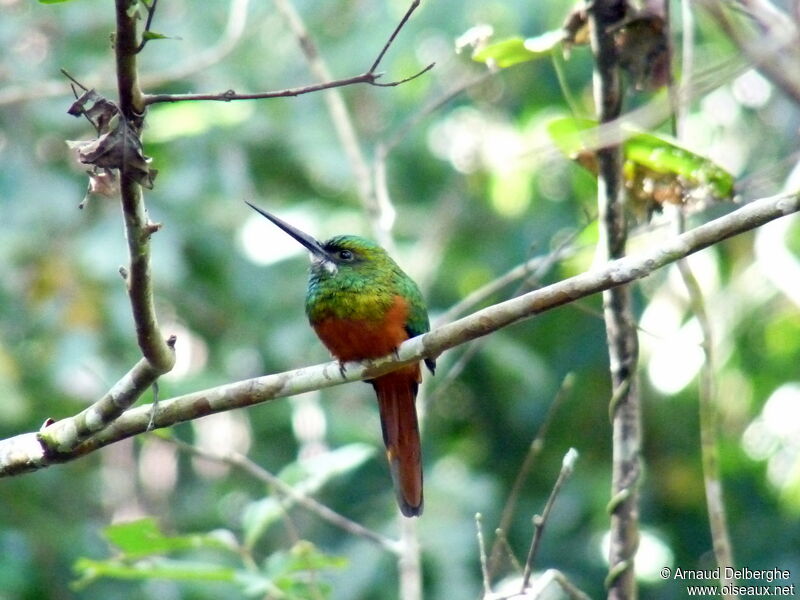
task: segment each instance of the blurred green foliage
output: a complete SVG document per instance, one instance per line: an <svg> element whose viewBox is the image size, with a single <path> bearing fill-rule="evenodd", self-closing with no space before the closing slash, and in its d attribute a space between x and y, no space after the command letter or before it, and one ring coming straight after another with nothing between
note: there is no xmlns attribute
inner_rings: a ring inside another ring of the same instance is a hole
<svg viewBox="0 0 800 600"><path fill-rule="evenodd" d="M532 256L546 254L579 231L568 257L520 288L540 285L591 267L596 228L586 222L595 209L593 178L551 147L546 124L570 113L551 62L542 59L504 70L465 91L406 131L421 109L486 68L454 50L454 40L477 24L491 24L497 40L557 30L566 10L561 2L448 0L421 4L382 64L386 80L402 79L435 59L433 72L396 88L351 87L342 90L367 156L399 130L405 134L387 160L387 186L396 210L396 258L422 286L434 319L469 293ZM249 102L160 105L150 108L143 144L159 173L154 190L146 195L151 218L165 227L153 237L152 260L159 313L165 332L179 335L179 366L160 385L161 398L328 359L302 314L306 264L300 252L282 259L280 233L259 222L241 200L253 200L322 238L333 233L369 233L352 173L320 93L296 98ZM0 436L8 437L75 413L113 384L139 357L125 289L117 269L128 260L118 202L96 197L79 211L87 179L63 140L90 138L90 125L65 114L73 99L59 68L114 99L111 1L85 0L53 5L9 0L0 3L0 200ZM269 594L272 583L293 597L396 598L398 577L395 557L299 508L289 508L281 526L265 527L248 543L249 559L205 546L171 556L169 543L153 564L166 570L162 579L136 577L136 565L107 546L108 525L146 517L161 541L223 530L234 545L246 543L248 520L275 493L241 470L190 455L153 435L117 444L83 459L0 482L0 599L119 598L200 599ZM542 509L568 447L582 455L548 522L536 567L556 567L593 597L600 597L606 569L602 547L610 482L609 378L599 297L537 317L488 337L455 380L446 376L468 348L446 353L424 391L425 513L418 522L426 598L475 598L482 589L473 515L480 510L491 533L531 442L564 375L575 372L575 385L551 423L545 446L524 486L507 538L520 557L531 539L531 516ZM723 482L737 566L790 569L796 583L800 572L800 373L799 227L793 218L706 250L691 261L705 293L714 328ZM697 375L702 361L697 324L674 269L665 269L635 287L641 324L645 478L641 485L643 542L642 598L684 598L683 586L657 577L659 567L708 568L713 564L699 458ZM170 39L153 40L139 57L143 87L149 92L274 90L313 82L296 41L271 3L161 1L153 28ZM352 444L380 447L379 425L369 386L352 384L174 427L174 436L212 451L239 451L273 473ZM734 174L743 198L775 193L791 180L800 112L757 73L743 70L691 104L682 125L684 145ZM402 0L299 2L295 5L336 77L359 74L369 66L407 6ZM382 452L374 452L314 486L315 498L380 533L397 536L396 510ZM736 50L710 22L700 19L695 53L701 76L714 79L716 60L737 60ZM591 114L591 57L578 47L563 67L566 84L584 116ZM631 248L657 244L669 230L666 216L632 237ZM224 45L229 11L247 7L246 22L234 44ZM184 571L194 563L236 580L203 582ZM117 560L117 576L101 578L96 570ZM729 208L721 206L692 218L695 224ZM502 300L517 290L516 282L486 301ZM310 570L318 580L312 590L299 574ZM630 94L627 103L639 106L650 97Z"/></svg>

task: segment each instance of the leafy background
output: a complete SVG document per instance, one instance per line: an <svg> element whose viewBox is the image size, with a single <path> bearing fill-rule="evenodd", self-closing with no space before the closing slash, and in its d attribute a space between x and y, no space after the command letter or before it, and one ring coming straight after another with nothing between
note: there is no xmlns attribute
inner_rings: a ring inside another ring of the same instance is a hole
<svg viewBox="0 0 800 600"><path fill-rule="evenodd" d="M408 118L485 68L453 50L456 38L477 24L491 24L497 39L558 29L565 13L561 2L441 0L423 3L383 63L386 80L401 78L436 60L434 71L398 88L353 87L342 90L368 157L397 131L405 134L387 162L389 191L396 209L396 258L423 287L434 320L472 291L532 256L545 254L572 238L570 255L527 285L547 283L590 267L596 237L593 178L553 149L545 128L552 118L571 114L549 58L528 62L490 76L407 130ZM303 318L306 258L242 204L254 200L319 237L343 232L370 233L347 162L320 93L296 98L253 102L159 105L150 109L144 147L160 174L147 199L151 217L165 226L153 239L153 269L163 330L179 334L179 364L161 383L161 398L328 359ZM277 511L274 493L244 471L195 456L151 434L73 462L0 482L0 598L208 598L265 595L265 581L299 597L397 598L397 567L393 557L364 539L344 534L303 510ZM117 268L127 260L119 205L96 197L79 211L87 181L63 141L90 137L89 125L65 114L71 100L60 67L113 99L112 2L84 0L54 5L4 0L0 4L0 193L0 436L9 437L78 411L120 377L138 357L127 298ZM531 516L542 509L567 449L575 446L581 457L549 520L536 568L558 567L593 598L601 595L606 568L602 547L610 485L609 377L599 297L543 315L490 336L454 381L447 376L466 348L446 353L424 393L425 513L418 523L426 598L471 598L481 591L474 513L481 511L489 539L523 460L565 375L574 372L574 382L551 422L545 446L526 482L508 536L517 555L523 557L531 536ZM800 386L796 367L800 358L800 235L794 218L718 245L691 260L705 293L715 333L722 470L732 539L738 566L800 570ZM640 568L643 598L681 598L683 586L657 577L659 567L710 568L713 564L699 457L698 410L699 329L676 271L670 267L638 285L645 429ZM312 487L320 501L377 531L396 536L398 525L370 387L352 384L177 426L172 435L204 449L244 452L257 464ZM312 82L295 39L270 3L249 3L242 35L219 62L193 70L203 52L214 50L238 1L201 4L175 0L160 4L153 29L177 39L155 40L140 56L147 91L265 90ZM733 172L743 200L777 192L790 183L797 150L798 109L757 72L742 70L690 104L683 124L686 145ZM296 2L323 56L338 78L364 72L407 6L399 0ZM177 536L148 565L174 577L160 580L135 572L94 580L104 568L138 563L106 560L127 543L104 528L147 516L155 518L153 529ZM740 60L737 49L701 13L695 50L697 65ZM585 116L591 116L590 55L578 47L564 67L568 87ZM655 245L671 230L665 218L635 234L632 248ZM293 561L316 567L320 586L304 584ZM692 224L727 210L723 205L693 216ZM629 104L643 104L650 96L630 93ZM516 291L512 285L491 299L501 300ZM187 67L178 80L160 77Z"/></svg>

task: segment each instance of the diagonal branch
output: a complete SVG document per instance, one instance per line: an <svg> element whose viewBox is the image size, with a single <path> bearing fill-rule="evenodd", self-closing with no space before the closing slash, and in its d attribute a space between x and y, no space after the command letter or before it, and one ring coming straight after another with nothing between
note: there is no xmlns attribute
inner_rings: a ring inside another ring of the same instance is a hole
<svg viewBox="0 0 800 600"><path fill-rule="evenodd" d="M370 379L425 357L434 357L451 348L552 309L644 277L673 262L738 234L755 229L771 221L800 210L800 192L756 200L733 212L683 233L650 250L611 261L589 271L483 309L403 343L396 354L365 363L347 363L344 376L340 375L339 363L332 362L228 384L161 401L154 415L155 427L167 427L209 414L250 406L274 399L363 379ZM147 431L153 406L145 405L126 411L115 422L68 453L56 456L48 455L39 441L37 432L23 434L0 441L0 477L41 469L54 463L72 460L104 446ZM68 427L77 417L72 417L45 428L57 426Z"/></svg>
<svg viewBox="0 0 800 600"><path fill-rule="evenodd" d="M382 549L393 554L399 554L401 549L396 541L353 521L311 497L299 491L275 475L241 454L236 452L220 453L195 446L172 436L167 440L177 446L180 450L208 460L220 462L240 469L256 479L277 490L279 494L284 495L313 514L333 525L352 535L361 537L372 542Z"/></svg>
<svg viewBox="0 0 800 600"><path fill-rule="evenodd" d="M742 1L737 2L746 10L759 28L759 32L750 34L743 32L738 24L733 22L726 13L724 7L727 3L723 3L718 0L702 0L701 3L752 64L797 104L800 104L800 71L797 67L797 62L800 55L797 51L799 35L797 28L788 17L767 1Z"/></svg>
<svg viewBox="0 0 800 600"><path fill-rule="evenodd" d="M376 72L383 57L406 22L419 4L419 0L414 0L393 32L379 53L369 70L359 75L332 81L330 77L320 77L324 81L317 84L274 91L250 93L238 93L232 89L219 93L177 94L149 94L143 97L146 105L165 102L192 101L224 101L262 99L281 97L291 97L323 90L364 83L380 87L387 87L399 85L415 78L430 70L434 65L430 64L414 75L393 82L383 83L378 82L383 73ZM309 38L305 35L300 37L301 43L306 54L312 53L313 59L317 57L316 48L303 45ZM279 8L286 9L289 3L281 2ZM290 23L294 28L297 24L290 18ZM301 33L305 31L301 24Z"/></svg>
<svg viewBox="0 0 800 600"><path fill-rule="evenodd" d="M372 225L376 240L390 250L392 246L388 228L380 225L384 220L382 216L382 209L376 197L374 187L369 170L353 120L344 98L336 87L328 87L323 97L331 121L353 174L356 190L360 201ZM334 79L326 61L320 54L300 15L290 0L274 0L275 6L282 14L296 38L311 72L321 84L330 84ZM377 62L367 74L374 72Z"/></svg>
<svg viewBox="0 0 800 600"><path fill-rule="evenodd" d="M532 573L534 561L541 541L545 525L559 493L564 484L574 471L575 464L578 458L578 453L574 448L570 448L563 458L562 465L559 475L552 489L541 515L534 515L533 521L534 527L534 531L525 565L520 593L523 594L528 587Z"/></svg>
<svg viewBox="0 0 800 600"><path fill-rule="evenodd" d="M418 7L420 3L420 0L413 0L411 4L380 52L370 68L370 72L374 72L378 67L384 56L393 42L412 14Z"/></svg>

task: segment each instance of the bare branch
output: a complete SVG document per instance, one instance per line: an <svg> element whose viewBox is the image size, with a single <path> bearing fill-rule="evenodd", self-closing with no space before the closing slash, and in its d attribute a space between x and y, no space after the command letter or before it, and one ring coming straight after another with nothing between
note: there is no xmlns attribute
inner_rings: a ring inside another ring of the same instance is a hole
<svg viewBox="0 0 800 600"><path fill-rule="evenodd" d="M486 549L483 532L483 518L481 513L476 513L475 517L477 538L479 549L479 555L481 568L484 596L487 597L491 592L491 580L488 565Z"/></svg>
<svg viewBox="0 0 800 600"><path fill-rule="evenodd" d="M392 246L390 232L391 220L386 218L386 213L376 197L375 190L371 176L352 117L342 94L332 85L323 96L330 118L353 173L356 191L362 206L371 224L377 241L390 250ZM301 17L290 0L274 0L276 6L283 15L295 36L312 73L323 84L333 82L334 78L326 62L320 54ZM364 75L374 74L373 68Z"/></svg>
<svg viewBox="0 0 800 600"><path fill-rule="evenodd" d="M578 453L574 448L570 448L563 458L562 465L559 475L552 489L541 515L535 515L533 519L534 528L534 532L525 565L520 593L524 593L529 583L533 565L535 558L547 520L557 497L563 485L573 472L575 463L578 457Z"/></svg>
<svg viewBox="0 0 800 600"><path fill-rule="evenodd" d="M161 401L154 418L155 427L162 428L203 416L361 379L370 379L426 357L434 357L446 350L536 315L593 294L640 279L673 262L736 235L759 227L771 221L800 210L800 192L764 198L750 203L729 214L692 229L650 250L611 261L594 269L486 308L402 343L396 355L361 363L347 363L345 374L341 376L338 361L228 384ZM150 420L152 405L144 405L127 410L113 423L66 454L49 456L39 441L37 432L22 434L0 442L0 477L40 469L55 463L71 460L105 446L146 431ZM75 416L64 420L72 423ZM69 422L58 426L68 428Z"/></svg>
<svg viewBox="0 0 800 600"><path fill-rule="evenodd" d="M702 4L731 39L742 51L758 70L776 85L796 103L800 104L800 70L797 66L800 55L797 51L800 35L797 28L788 17L766 0L739 0L738 4L745 8L760 30L752 34L744 33L739 26L729 18L719 0L702 0Z"/></svg>
<svg viewBox="0 0 800 600"><path fill-rule="evenodd" d="M403 79L394 81L387 83L381 83L376 81L371 84L378 87L394 87L405 83L413 80L417 78L434 68L435 63L431 63L416 73Z"/></svg>
<svg viewBox="0 0 800 600"><path fill-rule="evenodd" d="M531 443L513 484L507 500L503 509L497 531L507 532L513 518L517 500L522 490L523 485L544 445L548 430L555 414L565 398L571 390L574 382L574 374L568 373L564 378L550 406ZM490 575L495 571L501 555L502 547L501 543L506 537L497 536L491 550L488 570Z"/></svg>
<svg viewBox="0 0 800 600"><path fill-rule="evenodd" d="M162 374L169 371L174 364L174 341L169 345L160 332L155 311L150 264L150 236L152 232L151 223L148 218L141 187L129 173L124 161L120 171L120 190L130 261L126 282L136 328L137 340L144 357L149 361L153 369ZM136 0L116 0L117 27L115 37L115 49L120 112L128 126L124 131L139 137L143 124L145 100L139 87L137 65L137 21Z"/></svg>
<svg viewBox="0 0 800 600"><path fill-rule="evenodd" d="M247 10L250 0L231 0L227 24L219 39L215 43L196 53L186 60L163 70L141 75L141 85L146 88L160 85L188 77L194 73L201 72L218 63L235 48L245 29ZM39 82L29 85L5 86L0 92L0 106L44 98L62 95L69 90L62 79ZM106 75L93 75L86 78L85 84L91 88L103 87Z"/></svg>
<svg viewBox="0 0 800 600"><path fill-rule="evenodd" d="M231 453L221 454L189 444L175 437L171 436L166 439L182 450L186 452L205 459L226 464L241 469L253 477L276 489L280 493L322 519L350 534L361 537L374 543L381 548L393 554L400 554L399 542L388 538L355 522L305 494L298 491L275 475L240 453Z"/></svg>
<svg viewBox="0 0 800 600"><path fill-rule="evenodd" d="M433 68L432 64L413 76L397 81L379 84L378 80L383 74L375 72L381 60L399 31L403 27L419 1L415 0L384 46L370 69L365 73L344 79L332 80L326 68L321 83L317 84L274 91L251 93L238 93L232 89L221 93L179 94L152 94L144 96L144 101L146 105L164 102L193 101L225 101L263 99L279 97L291 97L323 90L363 83L383 87L399 85L417 77ZM286 0L279 0L276 5L283 10L292 12L294 18L289 19L290 24L299 35L304 53L315 61L319 60L319 56L296 13Z"/></svg>
<svg viewBox="0 0 800 600"><path fill-rule="evenodd" d="M730 589L735 580L728 577L726 567L734 566L732 548L729 534L720 473L717 433L718 414L716 406L717 399L715 379L715 365L713 349L713 333L702 290L688 262L684 259L677 262L677 266L688 292L691 307L702 333L702 348L706 359L700 374L699 408L700 420L701 457L703 469L703 476L712 542L717 565L721 567L720 585L725 589ZM724 592L725 600L735 600L737 595Z"/></svg>
<svg viewBox="0 0 800 600"><path fill-rule="evenodd" d="M412 14L420 4L420 0L413 0L411 4L393 32L392 33L384 46L375 60L370 69L370 72L374 72L377 69L385 54L394 40L408 20Z"/></svg>
<svg viewBox="0 0 800 600"><path fill-rule="evenodd" d="M723 590L731 590L730 585L735 583L727 574L727 568L734 565L732 547L727 522L719 465L719 451L717 445L717 422L714 348L714 336L703 292L687 259L681 259L676 263L687 290L691 309L700 327L702 335L702 347L705 359L700 375L699 403L701 444L700 451L712 543L717 564L721 569L720 584ZM694 69L694 18L689 0L681 0L681 21L683 25L681 69L681 87L687 90L691 88ZM676 101L673 133L678 140L684 137L687 106ZM681 234L685 229L685 216L681 209L673 210L676 234ZM737 595L726 593L726 600L735 600ZM671 94L674 86L671 81L670 86Z"/></svg>
<svg viewBox="0 0 800 600"><path fill-rule="evenodd" d="M139 119L143 116L145 105L138 80L137 59L137 29L138 13L136 0L115 0L116 6L116 21L117 25L114 40L114 46L116 61L117 82L120 109L125 118L130 120Z"/></svg>
<svg viewBox="0 0 800 600"><path fill-rule="evenodd" d="M145 101L148 105L157 103L191 101L223 101L263 99L282 97L291 97L319 91L361 83L372 83L379 75L371 73L364 73L359 75L343 79L293 88L267 92L246 93L240 94L231 89L224 92L216 93L181 94L149 94L145 96Z"/></svg>

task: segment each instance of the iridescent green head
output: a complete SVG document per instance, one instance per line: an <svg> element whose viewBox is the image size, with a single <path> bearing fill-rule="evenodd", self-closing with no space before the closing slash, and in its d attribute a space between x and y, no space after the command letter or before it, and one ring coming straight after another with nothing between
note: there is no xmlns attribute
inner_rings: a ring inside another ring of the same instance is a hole
<svg viewBox="0 0 800 600"><path fill-rule="evenodd" d="M312 325L316 326L330 319L341 319L349 322L382 323L398 304L398 297L402 299L401 304L406 312L402 326L409 337L417 336L429 331L429 320L422 294L414 281L406 275L381 246L367 239L353 235L339 235L322 243L271 214L249 203L254 209L304 246L311 254L311 271L306 298L306 313ZM432 373L435 365L434 359L425 359Z"/></svg>
<svg viewBox="0 0 800 600"><path fill-rule="evenodd" d="M399 295L407 304L409 312L406 327L411 337L428 331L429 323L426 308L419 289L413 280L407 276L381 246L367 239L353 235L339 235L322 243L275 216L249 203L254 209L304 246L311 254L311 272L306 300L306 311L312 324L330 316L349 319L380 320Z"/></svg>
<svg viewBox="0 0 800 600"><path fill-rule="evenodd" d="M393 270L397 268L394 262L382 247L370 240L356 235L340 235L332 238L321 244L322 253L312 251L312 277L322 281L337 278L355 277L359 275L366 276L380 269L386 269Z"/></svg>

